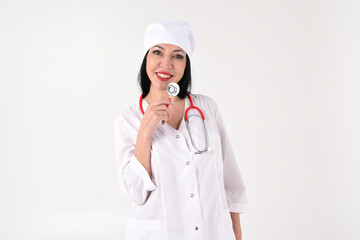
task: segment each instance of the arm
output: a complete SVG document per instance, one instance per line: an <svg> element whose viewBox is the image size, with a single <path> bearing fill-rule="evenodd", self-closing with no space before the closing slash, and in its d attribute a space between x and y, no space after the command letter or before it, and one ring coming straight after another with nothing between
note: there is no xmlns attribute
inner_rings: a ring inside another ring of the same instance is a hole
<svg viewBox="0 0 360 240"><path fill-rule="evenodd" d="M233 229L235 234L236 240L242 240L242 233L240 221L240 217L239 215L241 214L234 212L230 212L233 225Z"/></svg>
<svg viewBox="0 0 360 240"><path fill-rule="evenodd" d="M150 158L151 160L151 135L145 133L141 128L138 133L134 152L135 157L136 157L146 170L150 177L151 179L152 175Z"/></svg>
<svg viewBox="0 0 360 240"><path fill-rule="evenodd" d="M150 176L148 170L144 166L150 166L150 162L146 163L142 158L144 165L139 160L137 154L134 154L135 150L134 137L137 132L135 128L130 126L125 118L122 116L115 120L114 124L115 148L118 176L118 183L121 189L127 198L137 204L143 204L145 203L150 192L157 188ZM136 142L140 142L144 140L137 138ZM137 150L141 150L140 146Z"/></svg>
<svg viewBox="0 0 360 240"><path fill-rule="evenodd" d="M137 136L134 153L136 157L146 170L150 177L152 176L151 167L151 137L154 131L156 126L159 122L161 120L165 122L169 119L170 115L169 109L166 106L166 104L170 104L170 99L165 99L167 100L162 100L156 101L150 104L147 108L143 118L141 122Z"/></svg>
<svg viewBox="0 0 360 240"><path fill-rule="evenodd" d="M213 100L213 106L215 109L215 116L218 129L221 139L222 152L223 164L224 182L224 186L226 194L227 201L230 212L241 213L246 212L248 207L246 190L244 182L233 150L220 112L215 102Z"/></svg>
<svg viewBox="0 0 360 240"><path fill-rule="evenodd" d="M240 221L240 213L243 213L247 211L247 198L245 185L242 178L230 141L226 131L222 116L218 108L216 103L212 100L213 107L215 110L215 116L218 129L221 137L222 155L223 159L224 183L228 206L230 211L232 222L236 240L242 240L242 231Z"/></svg>
<svg viewBox="0 0 360 240"><path fill-rule="evenodd" d="M122 190L128 199L138 204L145 204L146 201L151 191L157 189L157 187L153 181L151 169L151 137L154 130L159 121L162 120L167 121L169 117L169 111L165 105L170 103L169 99L157 101L149 105L139 127L134 124L137 120L130 115L121 115L114 121L115 137L115 152L116 156L119 180L118 182Z"/></svg>

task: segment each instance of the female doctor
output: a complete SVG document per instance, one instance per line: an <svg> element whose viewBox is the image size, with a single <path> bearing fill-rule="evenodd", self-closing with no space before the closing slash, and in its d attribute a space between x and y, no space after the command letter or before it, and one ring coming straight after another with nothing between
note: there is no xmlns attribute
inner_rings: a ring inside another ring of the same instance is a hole
<svg viewBox="0 0 360 240"><path fill-rule="evenodd" d="M115 135L115 149L120 188L128 199L133 202L126 230L126 240L241 240L241 229L239 213L244 213L247 209L247 200L245 188L219 109L213 99L205 95L190 93L191 85L190 59L195 47L195 40L192 28L182 20L171 18L151 23L145 31L144 47L145 54L139 74L139 82L142 92L138 102L121 113L114 121ZM170 97L167 88L170 83L178 83L178 95Z"/></svg>

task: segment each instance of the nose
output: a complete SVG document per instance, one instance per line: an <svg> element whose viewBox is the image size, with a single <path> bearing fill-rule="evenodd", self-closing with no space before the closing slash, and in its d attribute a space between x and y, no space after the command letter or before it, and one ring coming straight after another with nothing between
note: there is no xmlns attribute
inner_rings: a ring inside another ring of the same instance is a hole
<svg viewBox="0 0 360 240"><path fill-rule="evenodd" d="M173 67L172 58L170 57L165 56L161 59L160 63L160 67L164 68L165 69L169 69Z"/></svg>

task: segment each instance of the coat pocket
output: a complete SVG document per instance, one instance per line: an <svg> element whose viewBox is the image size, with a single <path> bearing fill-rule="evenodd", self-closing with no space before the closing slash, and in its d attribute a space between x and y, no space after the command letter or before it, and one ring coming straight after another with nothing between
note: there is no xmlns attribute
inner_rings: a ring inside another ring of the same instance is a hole
<svg viewBox="0 0 360 240"><path fill-rule="evenodd" d="M164 220L152 220L136 219L130 218L128 222L126 233L126 240L138 240L151 239L164 240L166 239L165 228L165 224Z"/></svg>
<svg viewBox="0 0 360 240"><path fill-rule="evenodd" d="M222 153L221 138L219 134L215 132L210 132L211 145L210 146L214 152L214 156L217 169L218 170L224 169L223 168L223 162Z"/></svg>

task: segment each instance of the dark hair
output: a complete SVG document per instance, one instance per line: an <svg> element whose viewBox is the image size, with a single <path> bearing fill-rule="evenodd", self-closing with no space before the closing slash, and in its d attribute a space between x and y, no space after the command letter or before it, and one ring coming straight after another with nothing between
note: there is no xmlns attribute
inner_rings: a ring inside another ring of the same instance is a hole
<svg viewBox="0 0 360 240"><path fill-rule="evenodd" d="M191 92L191 73L190 60L187 54L186 55L186 64L183 76L179 82L178 83L180 90L179 94L177 96L183 100L186 96L186 91ZM146 97L150 90L150 86L151 82L147 74L146 69L146 61L149 50L148 50L145 55L138 75L138 82L140 86L142 91L143 97L144 99Z"/></svg>

